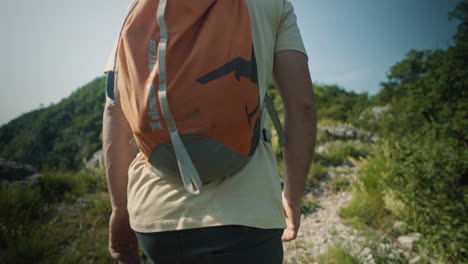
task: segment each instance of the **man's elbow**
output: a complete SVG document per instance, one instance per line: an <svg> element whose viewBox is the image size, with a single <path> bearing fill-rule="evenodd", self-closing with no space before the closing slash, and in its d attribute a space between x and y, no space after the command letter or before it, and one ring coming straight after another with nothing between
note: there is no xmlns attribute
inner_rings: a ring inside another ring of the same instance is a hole
<svg viewBox="0 0 468 264"><path fill-rule="evenodd" d="M316 117L316 107L315 98L313 94L309 94L309 95L302 96L301 98L297 99L297 101L291 105L289 113L290 116L291 114L300 116L303 119L307 119L307 121L315 121Z"/></svg>

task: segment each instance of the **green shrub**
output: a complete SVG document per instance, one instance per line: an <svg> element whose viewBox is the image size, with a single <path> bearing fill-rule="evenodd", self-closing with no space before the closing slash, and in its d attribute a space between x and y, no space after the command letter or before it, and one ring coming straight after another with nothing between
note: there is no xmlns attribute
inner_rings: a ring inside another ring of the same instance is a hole
<svg viewBox="0 0 468 264"><path fill-rule="evenodd" d="M323 255L316 257L316 262L320 263L321 264L359 264L360 262L358 258L354 256L350 253L351 250L346 246L342 244L334 244L328 248L327 253Z"/></svg>
<svg viewBox="0 0 468 264"><path fill-rule="evenodd" d="M312 213L316 210L317 206L318 206L316 201L312 199L310 199L304 198L301 205L301 213L305 215L311 214Z"/></svg>
<svg viewBox="0 0 468 264"><path fill-rule="evenodd" d="M92 193L95 192L107 192L107 184L104 171L100 171L96 170L97 171L88 171L80 172L75 176L77 177L83 181L86 187L87 191Z"/></svg>
<svg viewBox="0 0 468 264"><path fill-rule="evenodd" d="M330 187L329 187L332 193L336 193L343 192L349 189L350 185L351 185L349 179L341 177L335 177L330 183Z"/></svg>
<svg viewBox="0 0 468 264"><path fill-rule="evenodd" d="M74 172L59 170L49 170L44 173L41 179L42 194L47 201L52 202L57 202L65 200L73 202L78 197L83 196L85 193L105 190L105 181L103 176L90 172Z"/></svg>
<svg viewBox="0 0 468 264"><path fill-rule="evenodd" d="M94 226L98 226L100 227L107 226L109 218L111 214L112 209L111 207L109 195L107 193L101 192L90 196L91 200L93 201L93 205L88 209L84 217L85 217L87 223L91 223Z"/></svg>
<svg viewBox="0 0 468 264"><path fill-rule="evenodd" d="M396 198L400 200L407 209L402 216L403 220L407 222L411 231L421 232L424 238L422 244L448 260L455 262L468 260L468 256L466 240L468 236L468 207L468 188L465 177L468 173L468 149L458 145L449 139L438 141L426 139L413 139L409 138L394 144L390 144L391 152L391 166L388 174L383 179L387 188L394 191Z"/></svg>
<svg viewBox="0 0 468 264"><path fill-rule="evenodd" d="M344 218L350 219L350 222L356 226L363 225L367 225L377 229L384 229L388 230L390 223L391 216L390 211L386 209L384 199L384 186L382 182L382 178L388 171L388 151L384 148L380 148L375 150L372 158L364 159L359 162L358 166L360 167L358 183L355 183L353 196L348 206L341 208L339 215Z"/></svg>

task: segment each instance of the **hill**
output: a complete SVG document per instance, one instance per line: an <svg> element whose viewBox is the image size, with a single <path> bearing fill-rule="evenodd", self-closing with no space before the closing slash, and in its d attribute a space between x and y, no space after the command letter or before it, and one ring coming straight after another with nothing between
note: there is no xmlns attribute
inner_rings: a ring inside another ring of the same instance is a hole
<svg viewBox="0 0 468 264"><path fill-rule="evenodd" d="M0 128L0 156L8 160L12 160L30 164L40 169L49 168L64 168L74 170L81 167L84 159L88 158L96 151L101 148L100 137L102 122L102 111L105 98L104 88L105 78L100 77L78 89L69 96L58 103L45 108L35 110L19 117Z"/></svg>

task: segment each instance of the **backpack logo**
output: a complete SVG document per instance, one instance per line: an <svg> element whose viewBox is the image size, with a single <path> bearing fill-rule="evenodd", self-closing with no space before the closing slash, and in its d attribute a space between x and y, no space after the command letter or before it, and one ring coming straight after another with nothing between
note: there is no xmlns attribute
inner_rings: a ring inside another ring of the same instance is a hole
<svg viewBox="0 0 468 264"><path fill-rule="evenodd" d="M251 61L248 61L240 57L238 57L229 62L215 70L198 79L197 81L202 84L206 84L210 82L223 77L235 71L235 76L238 81L241 77L245 77L249 79L252 83L258 84L258 78L256 58L253 46L252 51Z"/></svg>

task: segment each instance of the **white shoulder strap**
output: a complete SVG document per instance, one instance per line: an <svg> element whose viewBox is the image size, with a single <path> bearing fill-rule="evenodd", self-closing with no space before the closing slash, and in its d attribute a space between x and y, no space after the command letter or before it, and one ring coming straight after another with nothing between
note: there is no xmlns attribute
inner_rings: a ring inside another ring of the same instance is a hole
<svg viewBox="0 0 468 264"><path fill-rule="evenodd" d="M164 16L166 8L167 0L160 0L157 12L157 19L160 26L160 38L158 46L158 66L153 69L152 75L155 76L155 71L159 69L159 87L158 96L159 98L163 116L166 122L171 138L171 142L177 159L180 172L186 190L191 194L196 195L200 193L202 187L202 183L200 179L197 171L180 136L168 104L167 93L166 64L166 50L168 39L168 34Z"/></svg>

